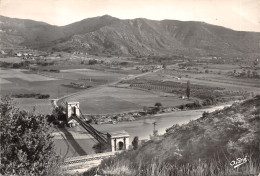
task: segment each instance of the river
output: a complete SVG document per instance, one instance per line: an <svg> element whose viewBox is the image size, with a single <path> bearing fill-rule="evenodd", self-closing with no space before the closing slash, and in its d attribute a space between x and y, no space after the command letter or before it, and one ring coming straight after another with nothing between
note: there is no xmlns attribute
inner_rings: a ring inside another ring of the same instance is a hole
<svg viewBox="0 0 260 176"><path fill-rule="evenodd" d="M222 109L226 106L228 106L232 105L232 103L228 103L226 104L218 105L216 106L203 109L195 110L181 111L166 113L161 114L157 114L148 118L141 119L130 122L121 122L117 124L111 124L93 125L93 127L100 131L104 132L108 132L124 130L128 132L130 135L130 142L136 136L138 136L140 140L145 139L149 139L149 137L153 132L154 127L153 122L156 122L156 131L157 129L159 134L164 134L166 129L171 127L175 124L179 124L180 125L186 123L187 123L191 120L194 120L202 116L202 115L204 111L211 112L215 111L216 110Z"/></svg>

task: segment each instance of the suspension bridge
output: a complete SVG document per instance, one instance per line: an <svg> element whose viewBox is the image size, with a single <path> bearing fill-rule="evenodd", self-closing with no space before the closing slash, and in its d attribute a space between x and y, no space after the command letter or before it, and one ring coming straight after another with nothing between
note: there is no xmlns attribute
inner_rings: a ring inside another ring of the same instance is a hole
<svg viewBox="0 0 260 176"><path fill-rule="evenodd" d="M87 170L92 167L99 165L104 158L110 157L114 155L114 154L123 150L127 150L129 145L129 134L125 131L119 131L108 133L103 133L97 130L89 123L89 119L85 118L85 117L79 107L79 102L66 102L66 103L62 101L59 105L66 109L66 113L67 123L71 120L75 120L88 134L92 136L96 143L111 149L109 150L112 152L110 152L95 154L79 156L79 157L66 158L62 164L61 168L62 167L64 171L68 173L83 172ZM56 100L52 100L52 105L54 108L58 108Z"/></svg>

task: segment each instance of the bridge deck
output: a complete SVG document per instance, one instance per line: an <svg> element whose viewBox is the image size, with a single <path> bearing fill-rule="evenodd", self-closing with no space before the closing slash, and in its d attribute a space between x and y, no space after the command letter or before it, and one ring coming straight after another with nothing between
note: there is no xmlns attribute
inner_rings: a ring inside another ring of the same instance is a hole
<svg viewBox="0 0 260 176"><path fill-rule="evenodd" d="M83 156L76 157L64 159L66 160L63 162L61 168L62 166L63 171L64 171L67 173L73 173L80 172L78 173L84 172L93 167L95 167L99 165L103 159L113 156L117 153L121 153L119 152L107 152L105 153L95 154Z"/></svg>

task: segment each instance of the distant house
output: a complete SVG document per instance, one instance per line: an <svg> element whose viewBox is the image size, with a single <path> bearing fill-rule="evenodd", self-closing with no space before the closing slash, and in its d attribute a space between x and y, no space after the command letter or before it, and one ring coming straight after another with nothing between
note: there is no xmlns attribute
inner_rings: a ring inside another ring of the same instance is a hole
<svg viewBox="0 0 260 176"><path fill-rule="evenodd" d="M1 50L1 54L6 55L7 53L3 50Z"/></svg>
<svg viewBox="0 0 260 176"><path fill-rule="evenodd" d="M145 67L143 66L138 66L137 65L136 70L141 70Z"/></svg>
<svg viewBox="0 0 260 176"><path fill-rule="evenodd" d="M16 53L16 56L21 57L22 55L22 53Z"/></svg>

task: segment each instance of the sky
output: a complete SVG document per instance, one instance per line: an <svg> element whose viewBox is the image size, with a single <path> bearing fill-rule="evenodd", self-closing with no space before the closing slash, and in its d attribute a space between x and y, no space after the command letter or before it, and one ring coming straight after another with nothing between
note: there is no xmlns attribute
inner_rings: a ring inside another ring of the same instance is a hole
<svg viewBox="0 0 260 176"><path fill-rule="evenodd" d="M255 31L260 32L260 0L0 0L0 15L16 18L29 19L46 22L53 25L63 26L86 18L107 15L123 19L145 18L155 20L171 19L185 21L202 21L208 23L222 26L236 30L243 31Z"/></svg>

